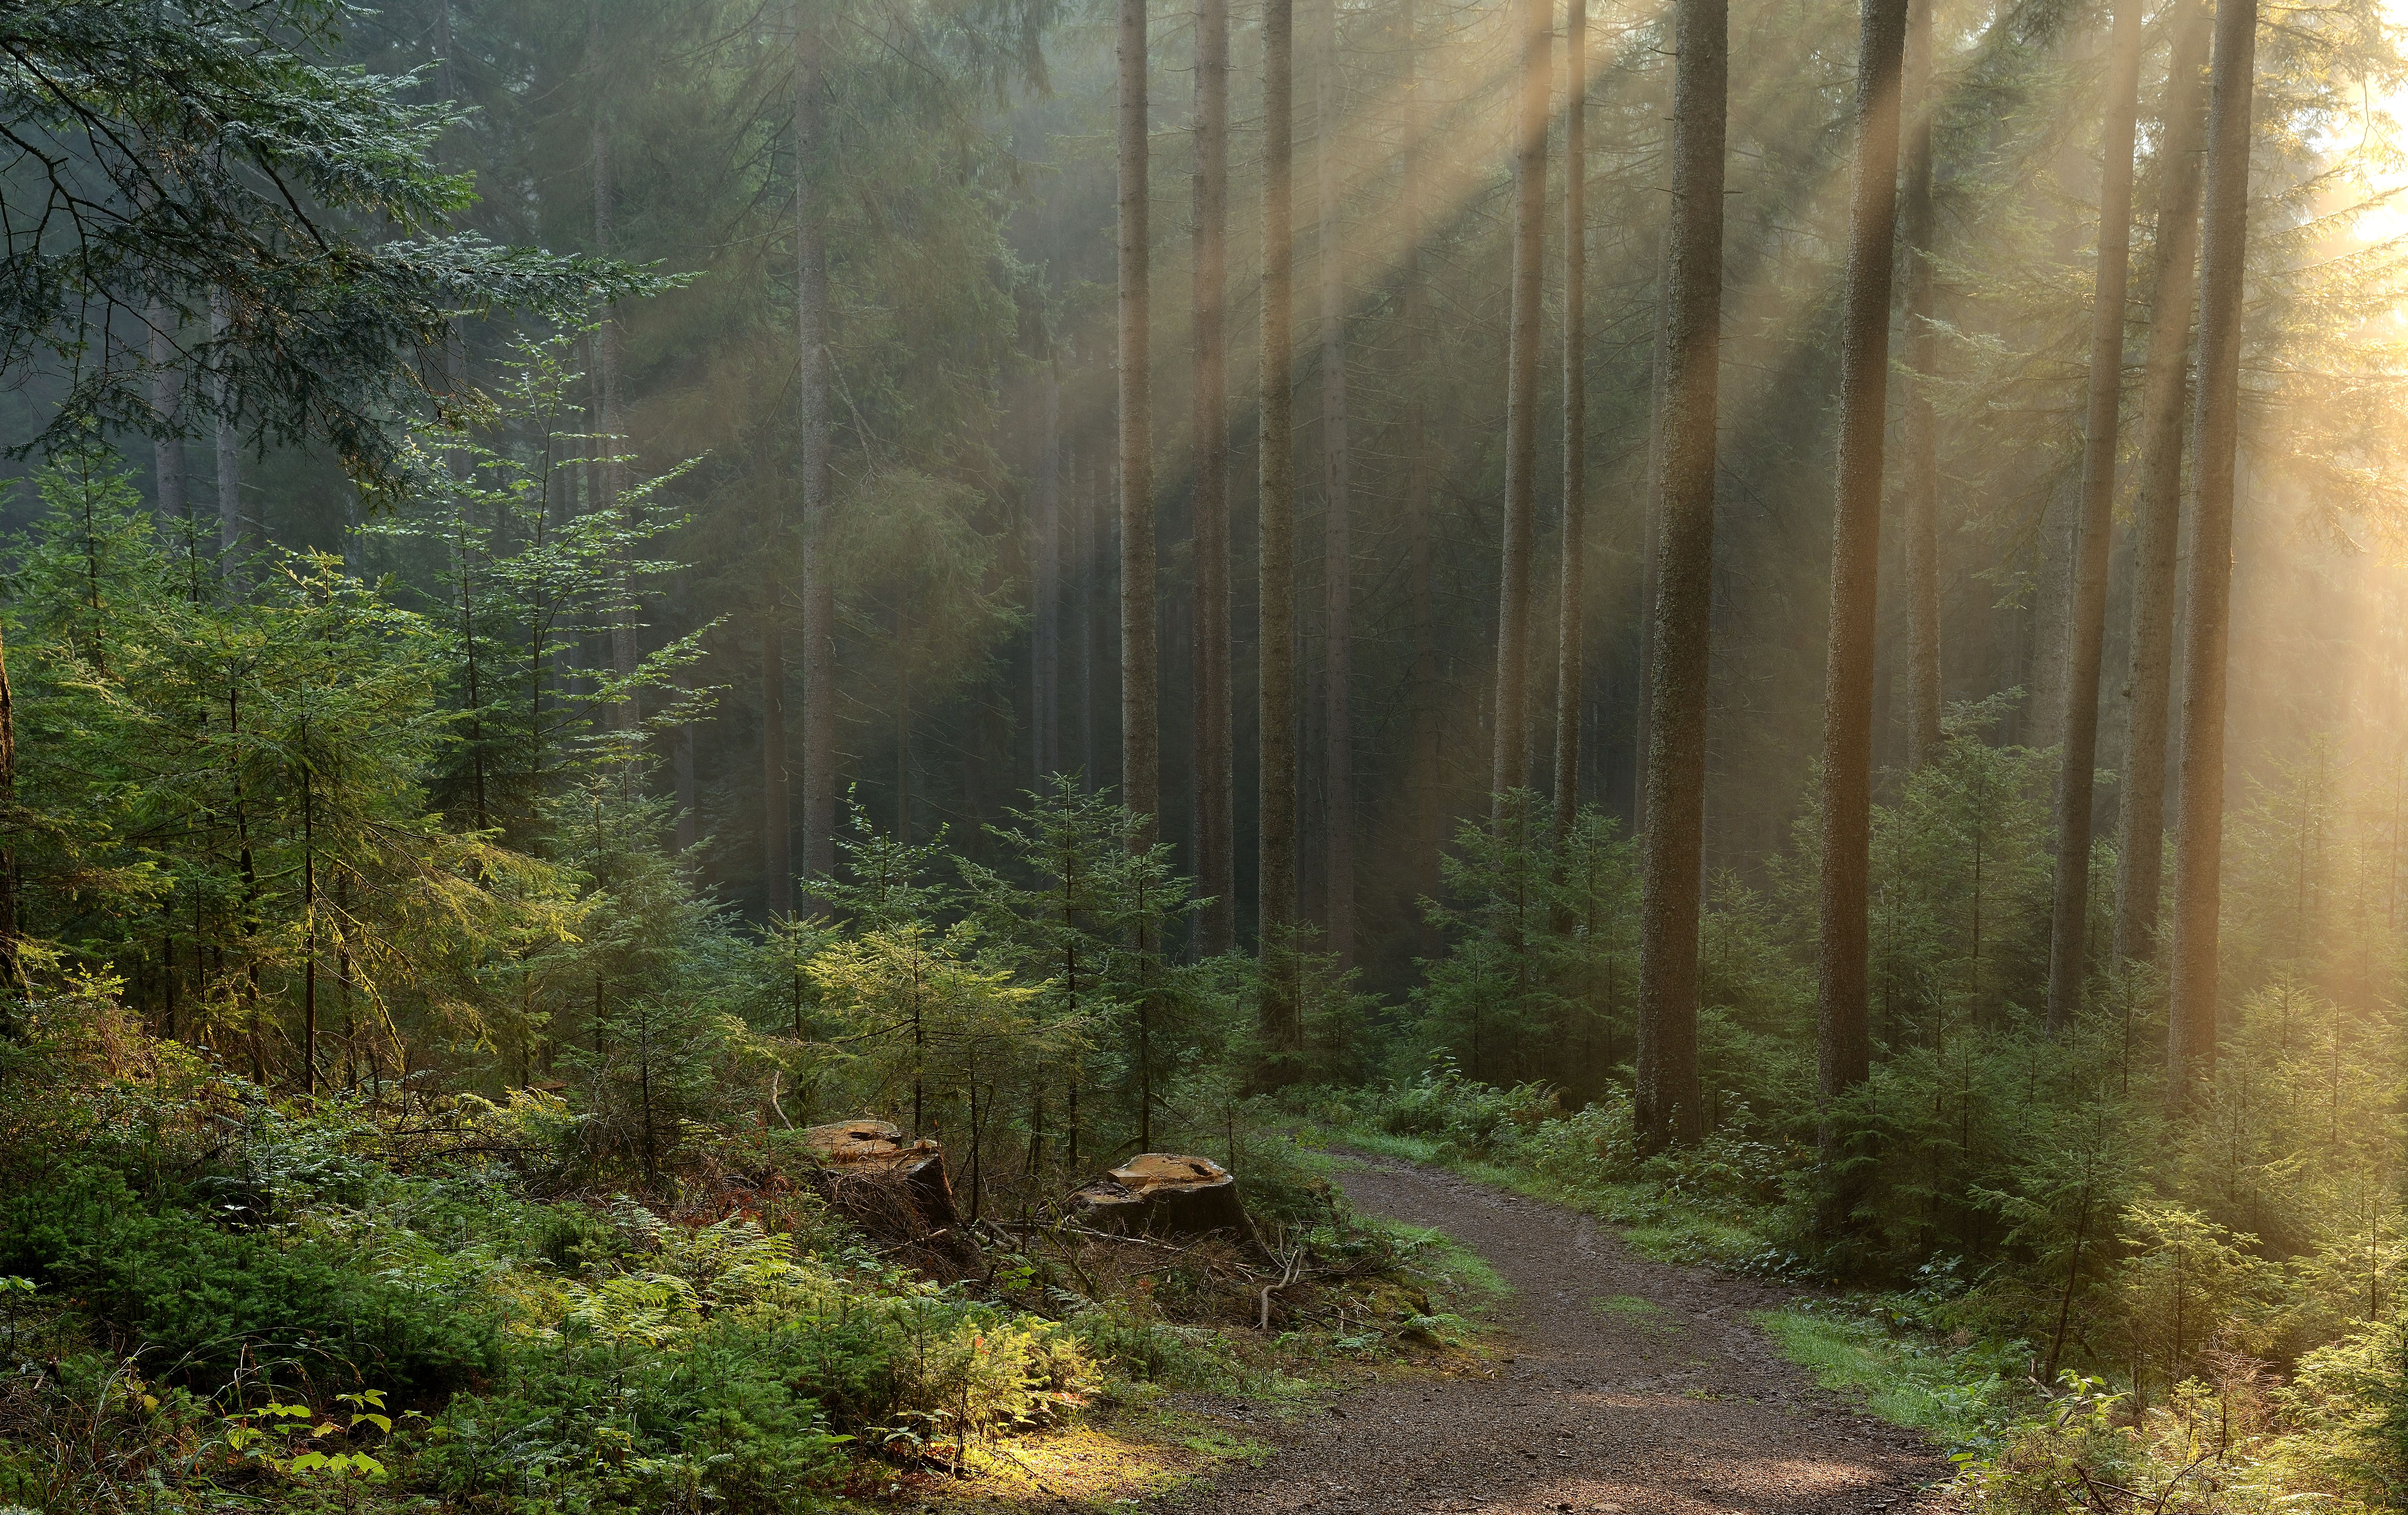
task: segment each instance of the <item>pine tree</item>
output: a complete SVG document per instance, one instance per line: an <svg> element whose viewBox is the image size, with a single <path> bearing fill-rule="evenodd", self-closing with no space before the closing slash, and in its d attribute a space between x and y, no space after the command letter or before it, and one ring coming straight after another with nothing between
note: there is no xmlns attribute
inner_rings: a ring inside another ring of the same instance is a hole
<svg viewBox="0 0 2408 1515"><path fill-rule="evenodd" d="M2256 0L2219 0L2216 17L2202 215L2198 379L2193 427L2197 442L2197 486L2187 539L2177 829L2170 950L2169 1101L2180 1108L2214 1066L2218 1002L2218 957L2227 671L2247 207L2257 19Z"/></svg>
<svg viewBox="0 0 2408 1515"><path fill-rule="evenodd" d="M1586 481L1586 364L1585 282L1587 252L1585 197L1588 42L1585 0L1569 0L1566 20L1564 130L1564 194L1565 234L1562 296L1564 305L1563 487L1557 645L1557 685L1555 721L1554 824L1558 839L1568 835L1578 812L1584 677Z"/></svg>
<svg viewBox="0 0 2408 1515"><path fill-rule="evenodd" d="M1501 795L1523 787L1527 779L1529 723L1530 599L1535 527L1536 437L1544 230L1551 0L1520 0L1519 79L1512 130L1513 200L1505 436L1506 467L1495 683L1494 760L1490 785L1503 817Z"/></svg>
<svg viewBox="0 0 2408 1515"><path fill-rule="evenodd" d="M1195 805L1198 888L1207 899L1199 916L1201 948L1207 955L1231 950L1236 941L1233 718L1230 661L1231 616L1227 368L1227 253L1229 22L1227 0L1199 0L1197 10L1196 144L1191 312L1194 330L1194 599Z"/></svg>
<svg viewBox="0 0 2408 1515"><path fill-rule="evenodd" d="M2109 555L2120 417L2134 144L2142 41L2139 0L2118 0L2114 11L2107 70L2094 303L2080 496L2063 679L2062 755L2057 785L2057 858L2046 1022L2053 1034L2062 1034L2080 1009L2087 964L2090 861L2100 673L2107 607Z"/></svg>
<svg viewBox="0 0 2408 1515"><path fill-rule="evenodd" d="M1120 0L1118 14L1118 390L1120 521L1120 633L1122 673L1122 792L1125 805L1146 820L1140 842L1154 840L1159 808L1159 741L1150 326L1150 226L1147 0Z"/></svg>
<svg viewBox="0 0 2408 1515"><path fill-rule="evenodd" d="M1293 394L1293 120L1294 0L1265 0L1262 32L1265 51L1260 368L1258 423L1259 630L1258 635L1258 936L1267 969L1261 1001L1262 1042L1270 1056L1295 1048L1301 1037L1286 974L1276 970L1281 954L1292 952L1297 916L1297 679L1295 655Z"/></svg>
<svg viewBox="0 0 2408 1515"><path fill-rule="evenodd" d="M2151 322L2140 422L2141 464L2136 492L2128 675L2129 712L2117 824L2117 878L2114 959L2118 965L2156 959L2163 856L2163 819L2177 561L2191 338L2197 282L2211 10L2193 0L2177 11L2160 121Z"/></svg>
<svg viewBox="0 0 2408 1515"><path fill-rule="evenodd" d="M1869 1077L1868 921L1874 642L1898 153L1906 0L1863 0L1853 115L1856 132L1840 377L1840 428L1823 753L1818 1041L1823 1159L1837 1179L1821 1227L1828 1235L1846 1223L1850 1180L1837 1170L1847 1161L1835 1108Z"/></svg>
<svg viewBox="0 0 2408 1515"><path fill-rule="evenodd" d="M1942 665L1937 427L1931 394L1938 354L1934 303L1934 121L1939 103L1934 74L1933 0L1911 0L1903 66L1908 114L1901 228L1905 290L1902 329L1907 389L1901 445L1905 455L1901 508L1907 599L1908 766L1919 767L1936 759L1945 695Z"/></svg>
<svg viewBox="0 0 2408 1515"><path fill-rule="evenodd" d="M796 154L795 240L798 364L803 673L801 871L810 902L824 901L822 885L834 872L837 779L837 620L832 531L832 412L828 266L822 175L825 172L824 38L809 0L798 0L795 10L794 129ZM783 590L773 583L763 587L764 838L765 902L772 914L791 913L793 866L785 760L782 635ZM775 551L764 554L765 568L779 559Z"/></svg>
<svg viewBox="0 0 2408 1515"><path fill-rule="evenodd" d="M1703 867L1703 826L1712 601L1728 43L1727 0L1684 0L1678 6L1671 154L1674 212L1667 245L1659 495L1653 507L1662 537L1656 563L1645 782L1647 825L1643 839L1635 1120L1643 1148L1695 1142L1705 1131L1697 1061L1698 922Z"/></svg>
<svg viewBox="0 0 2408 1515"><path fill-rule="evenodd" d="M1324 741L1326 944L1342 970L1354 963L1355 902L1352 634L1352 469L1347 427L1347 301L1342 223L1344 186L1340 134L1345 94L1338 30L1339 0L1317 0L1315 161L1317 179L1321 432L1324 514Z"/></svg>

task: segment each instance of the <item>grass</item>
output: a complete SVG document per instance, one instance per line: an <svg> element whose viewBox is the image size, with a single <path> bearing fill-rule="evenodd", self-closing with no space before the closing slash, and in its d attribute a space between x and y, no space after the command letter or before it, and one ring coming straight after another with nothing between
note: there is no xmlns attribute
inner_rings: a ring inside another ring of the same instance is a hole
<svg viewBox="0 0 2408 1515"><path fill-rule="evenodd" d="M1512 1287L1486 1260L1437 1229L1391 1223L1394 1233L1425 1249L1416 1262L1415 1271L1426 1274L1443 1290L1463 1294L1457 1302L1474 1309L1485 1308L1512 1293Z"/></svg>
<svg viewBox="0 0 2408 1515"><path fill-rule="evenodd" d="M1449 1143L1428 1137L1396 1135L1357 1126L1299 1131L1296 1138L1300 1147L1325 1143L1344 1151L1435 1166L1465 1178L1592 1215L1614 1224L1627 1246L1651 1260L1687 1265L1706 1265L1736 1269L1765 1253L1770 1238L1739 1222L1691 1204L1643 1181L1598 1181L1573 1185L1519 1165L1506 1165L1469 1156Z"/></svg>
<svg viewBox="0 0 2408 1515"><path fill-rule="evenodd" d="M1891 1423L1921 1431L1960 1454L1983 1454L1994 1449L2013 1418L2018 1396L1995 1360L1999 1350L1933 1348L1890 1336L1876 1322L1828 1311L1792 1308L1755 1312L1751 1319L1770 1336L1786 1359L1807 1369L1820 1386L1856 1401L1863 1410Z"/></svg>

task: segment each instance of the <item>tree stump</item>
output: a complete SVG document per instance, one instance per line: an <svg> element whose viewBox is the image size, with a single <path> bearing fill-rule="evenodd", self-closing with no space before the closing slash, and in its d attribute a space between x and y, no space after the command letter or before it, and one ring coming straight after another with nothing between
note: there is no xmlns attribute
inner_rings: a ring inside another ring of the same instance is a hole
<svg viewBox="0 0 2408 1515"><path fill-rule="evenodd" d="M1240 1201L1234 1177L1210 1159L1186 1154L1143 1153L1082 1186L1068 1196L1069 1212L1079 1222L1099 1231L1172 1239L1225 1232L1250 1242L1257 1238Z"/></svg>
<svg viewBox="0 0 2408 1515"><path fill-rule="evenodd" d="M980 1267L983 1258L960 1223L940 1144L932 1139L907 1140L896 1125L867 1118L810 1127L802 1134L805 1146L815 1160L811 1186L836 1213L926 1272L957 1277Z"/></svg>

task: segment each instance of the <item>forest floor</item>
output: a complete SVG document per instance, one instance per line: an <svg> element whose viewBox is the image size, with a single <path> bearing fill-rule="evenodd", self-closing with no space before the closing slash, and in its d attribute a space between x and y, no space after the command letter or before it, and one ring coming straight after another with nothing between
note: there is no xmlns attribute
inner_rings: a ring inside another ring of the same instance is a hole
<svg viewBox="0 0 2408 1515"><path fill-rule="evenodd" d="M1184 1515L1337 1515L1343 1511L1526 1515L1570 1510L1681 1515L1942 1510L1951 1464L1923 1437L1860 1414L1782 1358L1750 1315L1793 1303L1792 1290L1641 1258L1593 1219L1425 1166L1369 1158L1341 1159L1337 1178L1357 1209L1440 1231L1490 1265L1509 1289L1490 1309L1486 1359L1475 1373L1379 1382L1301 1417L1283 1418L1239 1403L1197 1408L1229 1433L1267 1449L1254 1467L1230 1465L1154 1507Z"/></svg>

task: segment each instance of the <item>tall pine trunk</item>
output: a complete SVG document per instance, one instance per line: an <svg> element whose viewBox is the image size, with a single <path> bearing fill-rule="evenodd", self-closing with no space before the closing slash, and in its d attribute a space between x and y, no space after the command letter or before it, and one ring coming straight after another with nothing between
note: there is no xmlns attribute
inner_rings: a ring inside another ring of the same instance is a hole
<svg viewBox="0 0 2408 1515"><path fill-rule="evenodd" d="M1228 0L1199 0L1197 12L1196 151L1192 272L1193 429L1195 443L1193 681L1197 891L1209 900L1198 915L1199 944L1206 955L1229 951L1235 945L1234 761L1231 671L1228 378L1226 321L1229 52Z"/></svg>
<svg viewBox="0 0 2408 1515"><path fill-rule="evenodd" d="M1324 531L1325 622L1324 717L1326 947L1342 966L1353 965L1355 883L1351 689L1351 477L1346 384L1346 304L1341 224L1343 186L1340 139L1344 93L1339 49L1338 0L1317 0L1316 155Z"/></svg>
<svg viewBox="0 0 2408 1515"><path fill-rule="evenodd" d="M1259 379L1258 877L1259 943L1267 970L1260 1000L1264 1048L1276 1059L1300 1045L1297 1008L1286 965L1297 904L1297 673L1295 657L1293 393L1293 101L1294 0L1264 0L1264 144Z"/></svg>
<svg viewBox="0 0 2408 1515"><path fill-rule="evenodd" d="M1934 122L1937 96L1933 82L1933 9L1936 0L1912 0L1905 45L1906 159L1901 232L1906 258L1903 331L1907 390L1901 442L1905 452L1902 505L1907 608L1908 756L1911 768L1934 760L1941 741L1943 704L1939 551L1937 426L1929 391L1939 351L1934 313Z"/></svg>
<svg viewBox="0 0 2408 1515"><path fill-rule="evenodd" d="M1105 492L1101 465L1092 451L1083 457L1073 452L1071 504L1071 560L1075 571L1070 598L1077 631L1076 682L1076 752L1082 792L1092 793L1100 783L1096 688L1101 664L1097 625L1101 574L1098 565L1098 509ZM1084 462L1083 477L1078 465Z"/></svg>
<svg viewBox="0 0 2408 1515"><path fill-rule="evenodd" d="M1118 389L1120 515L1120 628L1122 696L1122 801L1143 821L1130 837L1135 847L1150 846L1158 834L1158 688L1150 355L1150 278L1147 0L1118 0Z"/></svg>
<svg viewBox="0 0 2408 1515"><path fill-rule="evenodd" d="M1663 495L1664 432L1670 381L1670 361L1671 229L1670 221L1659 250L1658 289L1650 363L1650 420L1644 484L1639 506L1638 534L1640 546L1632 802L1632 835L1642 838L1649 828L1647 774L1653 743L1654 679L1657 618L1657 588L1661 536L1660 506ZM1670 197L1673 157L1669 141L1666 151L1668 205Z"/></svg>
<svg viewBox="0 0 2408 1515"><path fill-rule="evenodd" d="M2113 953L2117 964L2156 958L2161 880L2168 731L2190 348L2196 297L2212 12L2205 0L2186 0L2175 34L2163 107L2155 242L2156 266L2140 427L2142 454L2135 511L2128 684L2129 709L2125 770L2118 808L2116 913Z"/></svg>
<svg viewBox="0 0 2408 1515"><path fill-rule="evenodd" d="M1409 794L1412 883L1415 896L1436 898L1441 883L1443 720L1437 628L1431 514L1435 479L1422 385L1406 386L1404 421L1405 488L1403 510L1407 537L1407 588L1411 623L1412 672L1412 745ZM1417 7L1413 0L1403 0L1397 16L1407 73L1400 89L1404 108L1399 188L1404 251L1399 272L1401 372L1418 376L1426 369L1428 294L1423 247L1430 227L1425 184L1436 107L1429 96L1430 73L1420 64ZM1436 926L1424 919L1418 935L1421 955L1435 959L1441 946Z"/></svg>
<svg viewBox="0 0 2408 1515"><path fill-rule="evenodd" d="M1586 506L1585 277L1585 103L1587 92L1587 28L1585 0L1568 0L1565 50L1566 87L1564 108L1564 253L1563 486L1557 644L1557 682L1555 727L1554 832L1558 843L1569 834L1578 809L1584 677L1584 522Z"/></svg>
<svg viewBox="0 0 2408 1515"><path fill-rule="evenodd" d="M783 591L772 569L762 585L760 688L762 713L763 813L762 827L764 909L774 919L786 918L795 912L785 705L786 665L783 645ZM764 524L764 538L772 542L783 532L772 510Z"/></svg>
<svg viewBox="0 0 2408 1515"><path fill-rule="evenodd" d="M2215 1054L2228 648L2255 44L2257 0L2219 0L2215 27L2202 224L2198 376L2195 419L2197 485L2186 545L2179 779L2170 961L2169 1100L2178 1107L2188 1104L2196 1086L2212 1074Z"/></svg>
<svg viewBox="0 0 2408 1515"><path fill-rule="evenodd" d="M1529 722L1528 684L1530 597L1535 517L1536 439L1551 39L1552 0L1521 0L1522 43L1518 98L1513 121L1514 186L1507 385L1505 498L1503 505L1492 789L1501 808L1504 793L1527 783Z"/></svg>
<svg viewBox="0 0 2408 1515"><path fill-rule="evenodd" d="M835 581L830 562L833 470L827 250L817 159L824 137L824 42L814 12L798 0L796 75L797 315L801 522L802 747L802 874L808 909L825 908L815 887L834 875L837 783L836 635ZM782 784L768 823L784 835L786 822Z"/></svg>
<svg viewBox="0 0 2408 1515"><path fill-rule="evenodd" d="M151 367L151 407L163 429L179 426L181 376L178 370L174 338L167 327L168 316L164 302L153 299L148 307L149 357ZM153 442L155 507L163 530L183 531L186 507L186 470L183 440L180 435L162 435Z"/></svg>
<svg viewBox="0 0 2408 1515"><path fill-rule="evenodd" d="M227 582L238 592L248 584L249 558L256 549L251 520L242 506L240 436L236 415L236 394L229 376L230 357L222 352L213 355L210 397L216 413L214 432L219 550ZM229 298L221 290L211 300L211 336L221 343L227 342L234 324Z"/></svg>
<svg viewBox="0 0 2408 1515"><path fill-rule="evenodd" d="M596 513L616 512L623 488L619 454L624 451L620 346L614 306L603 306L594 335L595 387L597 436L588 494ZM588 134L592 188L593 240L596 256L609 257L612 252L615 191L607 115L608 84L602 78L603 44L600 5L588 4L587 82L593 97ZM617 565L619 603L612 609L609 635L613 673L622 680L633 678L638 659L633 590L623 551ZM609 722L619 731L633 733L640 723L640 709L632 692L613 706Z"/></svg>
<svg viewBox="0 0 2408 1515"><path fill-rule="evenodd" d="M2140 0L2116 0L2113 18L2102 135L2102 160L2085 443L2067 631L2061 757L2057 789L2057 835L2046 1025L2052 1036L2061 1034L2079 1011L2086 969L2090 860L2099 708L2121 397L2142 18Z"/></svg>
<svg viewBox="0 0 2408 1515"><path fill-rule="evenodd" d="M1863 0L1854 110L1856 132L1842 337L1840 421L1826 693L1820 896L1821 956L1818 992L1818 1087L1823 1114L1820 1143L1827 1170L1836 1170L1847 1157L1837 1107L1869 1077L1868 940L1872 705L1883 467L1902 60L1907 0ZM1835 1173L1831 1206L1821 1218L1827 1235L1844 1222L1854 1182Z"/></svg>
<svg viewBox="0 0 2408 1515"><path fill-rule="evenodd" d="M1060 544L1061 537L1060 389L1058 370L1048 342L1042 354L1038 379L1039 434L1032 471L1029 553L1031 567L1031 789L1041 793L1061 765L1059 750L1061 666Z"/></svg>
<svg viewBox="0 0 2408 1515"><path fill-rule="evenodd" d="M1678 0L1671 149L1672 211L1667 244L1658 497L1653 509L1659 528L1652 665L1648 684L1650 744L1643 777L1648 826L1642 841L1638 1041L1633 1118L1642 1150L1694 1142L1704 1134L1697 1056L1698 951L1710 652L1728 47L1727 0Z"/></svg>

